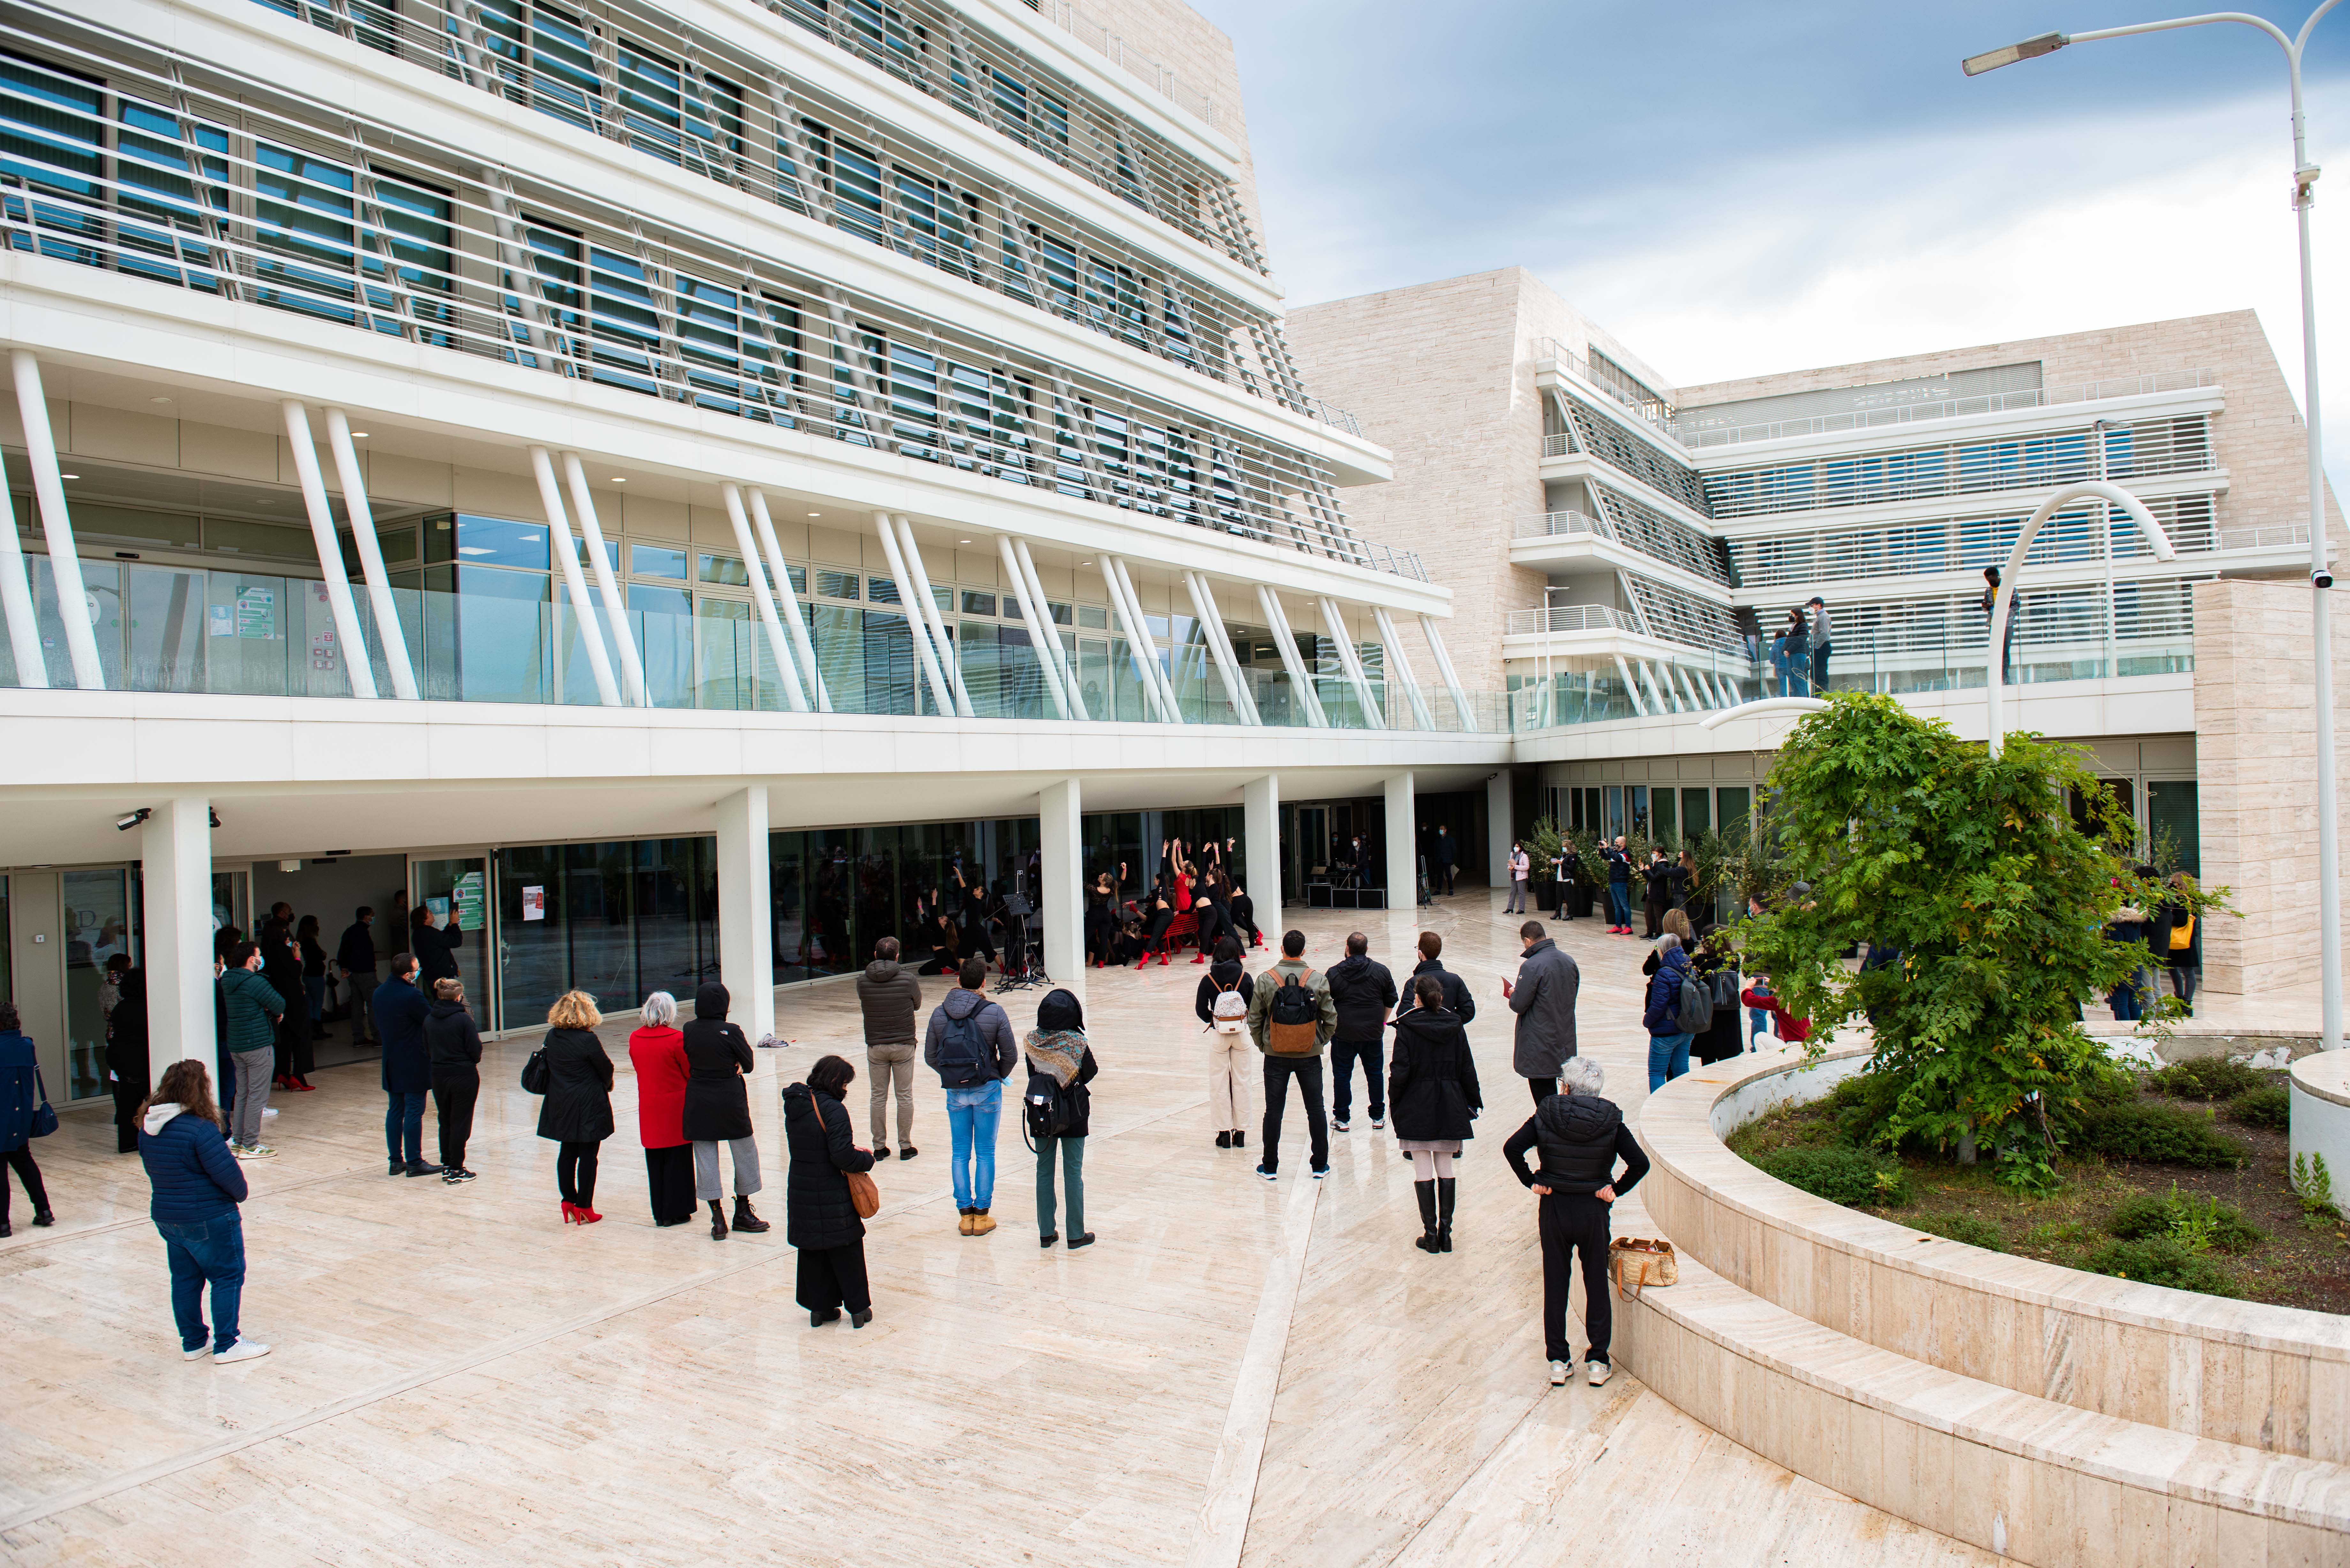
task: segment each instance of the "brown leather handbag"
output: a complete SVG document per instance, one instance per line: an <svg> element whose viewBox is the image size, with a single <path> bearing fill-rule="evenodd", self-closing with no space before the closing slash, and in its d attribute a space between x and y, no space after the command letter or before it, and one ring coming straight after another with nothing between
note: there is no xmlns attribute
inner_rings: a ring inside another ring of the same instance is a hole
<svg viewBox="0 0 2350 1568"><path fill-rule="evenodd" d="M868 1171L847 1171L844 1173L855 1210L860 1219L870 1219L878 1212L880 1203L878 1185ZM813 1089L810 1094L811 1106L823 1132L825 1125L820 1098Z"/></svg>

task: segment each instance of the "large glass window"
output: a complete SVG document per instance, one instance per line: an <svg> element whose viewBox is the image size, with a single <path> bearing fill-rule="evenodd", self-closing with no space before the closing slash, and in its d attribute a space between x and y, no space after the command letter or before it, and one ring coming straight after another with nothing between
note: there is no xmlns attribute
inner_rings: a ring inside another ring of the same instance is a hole
<svg viewBox="0 0 2350 1568"><path fill-rule="evenodd" d="M99 994L108 961L119 954L135 963L139 961L132 915L134 888L132 872L120 868L64 872L61 877L66 970L67 1097L79 1101L106 1094L107 1015Z"/></svg>

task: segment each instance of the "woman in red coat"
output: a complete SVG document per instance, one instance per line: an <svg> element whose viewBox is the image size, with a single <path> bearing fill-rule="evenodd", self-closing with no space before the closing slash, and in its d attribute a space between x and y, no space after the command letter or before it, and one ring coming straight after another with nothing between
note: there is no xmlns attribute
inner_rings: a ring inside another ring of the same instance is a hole
<svg viewBox="0 0 2350 1568"><path fill-rule="evenodd" d="M657 992L649 995L640 1011L642 1025L629 1037L629 1053L638 1081L640 1138L645 1149L651 1210L657 1225L666 1227L692 1219L698 1211L692 1146L682 1132L682 1116L689 1069L681 1032L675 1026L677 1005L670 992Z"/></svg>

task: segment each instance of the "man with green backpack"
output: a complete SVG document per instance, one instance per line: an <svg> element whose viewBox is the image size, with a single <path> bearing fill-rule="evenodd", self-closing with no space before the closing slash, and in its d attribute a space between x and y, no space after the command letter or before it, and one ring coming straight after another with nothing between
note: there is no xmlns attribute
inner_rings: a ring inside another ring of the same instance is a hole
<svg viewBox="0 0 2350 1568"><path fill-rule="evenodd" d="M1304 962L1305 933L1291 929L1283 936L1283 959L1256 980L1250 1002L1247 1028L1263 1057L1264 1111L1259 1175L1269 1181L1277 1179L1279 1141L1289 1081L1297 1081L1309 1120L1312 1175L1318 1180L1327 1175L1328 1133L1325 1111L1322 1054L1337 1029L1336 1008L1325 976Z"/></svg>

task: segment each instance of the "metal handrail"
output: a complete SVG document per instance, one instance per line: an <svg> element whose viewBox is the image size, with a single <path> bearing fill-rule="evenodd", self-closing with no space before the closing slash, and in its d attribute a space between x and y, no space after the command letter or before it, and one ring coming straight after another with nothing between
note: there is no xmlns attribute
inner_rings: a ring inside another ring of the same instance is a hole
<svg viewBox="0 0 2350 1568"><path fill-rule="evenodd" d="M1638 633L1642 627L1632 613L1609 607L1595 605L1571 605L1513 610L1505 617L1505 635L1555 634L1591 631L1615 631Z"/></svg>
<svg viewBox="0 0 2350 1568"><path fill-rule="evenodd" d="M1571 509L1546 513L1520 514L1513 521L1513 538L1523 538L1571 535L1591 535L1612 542L1622 543L1614 524L1603 518L1594 517Z"/></svg>
<svg viewBox="0 0 2350 1568"><path fill-rule="evenodd" d="M2016 391L1710 430L1697 423L1705 412L1704 405L1682 408L1665 430L1682 444L1694 449L1939 420L1981 413L2008 411L2220 386L2219 372L2211 368L2103 379L2064 387Z"/></svg>
<svg viewBox="0 0 2350 1568"><path fill-rule="evenodd" d="M1549 359L1565 366L1575 377L1659 430L1670 434L1670 421L1675 412L1671 405L1662 400L1638 399L1596 372L1588 360L1553 337L1544 337L1536 343L1536 360Z"/></svg>
<svg viewBox="0 0 2350 1568"><path fill-rule="evenodd" d="M1211 128L1221 125L1217 102L1211 95L1183 87L1174 67L1129 50L1124 39L1110 30L1107 24L1092 19L1062 0L1026 0L1032 8L1093 48Z"/></svg>

